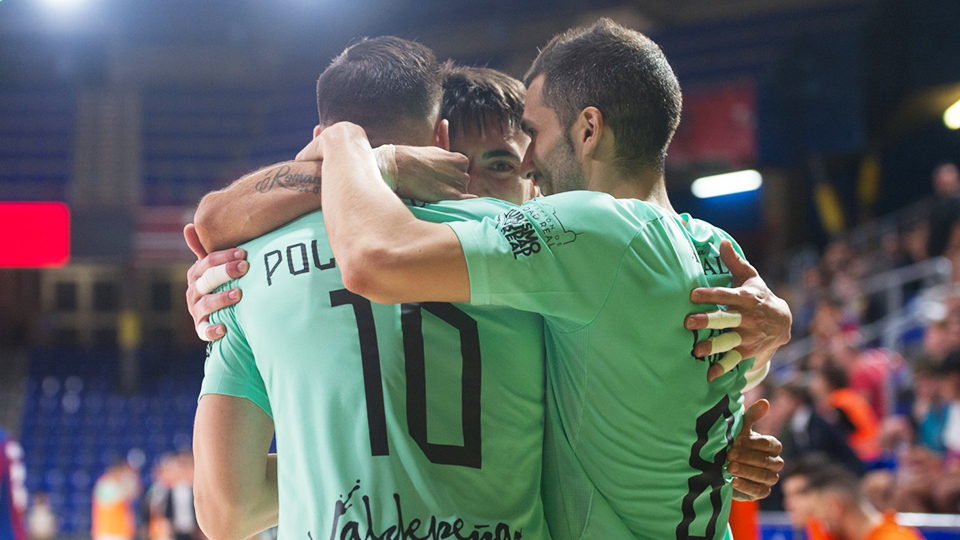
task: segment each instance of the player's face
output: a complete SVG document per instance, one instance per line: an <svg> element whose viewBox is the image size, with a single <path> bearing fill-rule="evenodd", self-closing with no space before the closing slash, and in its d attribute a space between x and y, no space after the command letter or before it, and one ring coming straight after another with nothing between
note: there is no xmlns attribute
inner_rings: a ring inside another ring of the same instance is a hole
<svg viewBox="0 0 960 540"><path fill-rule="evenodd" d="M803 527L809 519L813 517L811 510L811 496L807 488L807 479L800 475L796 475L788 478L783 481L782 486L784 497L784 506L787 513L792 524L797 527Z"/></svg>
<svg viewBox="0 0 960 540"><path fill-rule="evenodd" d="M518 128L498 121L489 121L484 126L482 132L473 129L457 130L451 137L451 151L462 153L471 160L468 173L471 179L467 192L482 197L490 197L514 203L518 205L535 196L535 189L532 179L521 170L524 155L531 139Z"/></svg>
<svg viewBox="0 0 960 540"><path fill-rule="evenodd" d="M532 82L527 91L523 121L523 130L532 138L524 159L524 172L530 170L534 171L534 180L544 195L569 191L587 189L587 181L570 135L562 129L555 110L543 102L542 92L544 75L540 75Z"/></svg>

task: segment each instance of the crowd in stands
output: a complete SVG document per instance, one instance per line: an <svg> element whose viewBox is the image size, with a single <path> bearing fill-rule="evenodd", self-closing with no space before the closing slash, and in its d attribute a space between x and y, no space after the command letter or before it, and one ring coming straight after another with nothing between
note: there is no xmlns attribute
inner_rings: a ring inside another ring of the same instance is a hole
<svg viewBox="0 0 960 540"><path fill-rule="evenodd" d="M838 466L861 487L863 497L880 511L939 513L960 513L960 175L956 166L946 162L933 169L934 198L923 211L875 235L878 241L856 243L847 237L829 242L818 261L804 270L798 288L782 288L794 314L794 340L810 340L809 353L747 396L747 401L763 396L771 399L771 411L758 428L778 436L784 444L783 456L788 465L819 459L829 461L818 468ZM922 281L889 284L903 301L893 307L875 289L863 291L862 283L886 271L910 266L941 256L952 263L952 276L934 286ZM916 323L898 326L895 351L882 346L881 341L866 336L865 328L878 321L883 325L890 318L910 319ZM791 508L790 496L782 497L788 485L762 504L768 509ZM808 472L797 476L816 481L838 492L834 481Z"/></svg>

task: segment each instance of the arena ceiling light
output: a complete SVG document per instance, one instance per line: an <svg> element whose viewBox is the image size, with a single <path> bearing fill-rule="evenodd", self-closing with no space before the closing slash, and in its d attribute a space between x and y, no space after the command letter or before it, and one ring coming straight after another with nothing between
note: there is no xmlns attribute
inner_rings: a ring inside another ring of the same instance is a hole
<svg viewBox="0 0 960 540"><path fill-rule="evenodd" d="M56 10L71 10L79 6L88 2L88 0L41 0L49 9Z"/></svg>
<svg viewBox="0 0 960 540"><path fill-rule="evenodd" d="M959 100L951 106L944 112L943 119L944 122L947 127L952 130L960 129L960 100Z"/></svg>
<svg viewBox="0 0 960 540"><path fill-rule="evenodd" d="M710 198L737 193L757 190L762 184L762 176L757 170L744 170L699 178L693 182L691 189L694 195L699 198Z"/></svg>

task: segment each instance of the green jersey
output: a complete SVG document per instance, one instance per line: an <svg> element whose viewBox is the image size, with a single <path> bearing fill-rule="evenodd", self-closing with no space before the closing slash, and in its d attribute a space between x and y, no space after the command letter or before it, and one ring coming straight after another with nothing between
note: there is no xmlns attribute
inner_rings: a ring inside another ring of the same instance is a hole
<svg viewBox="0 0 960 540"><path fill-rule="evenodd" d="M482 222L449 222L459 237L468 263L472 304L510 307L544 314L547 330L547 420L544 462L544 502L551 533L555 539L719 539L725 537L732 491L725 467L727 449L741 426L743 375L751 362L708 385L706 378L708 363L690 355L697 336L681 324L686 314L715 308L689 302L690 291L698 286L729 285L730 280L718 257L719 240L727 235L703 222L692 221L688 230L681 219L645 202L617 199L599 192L571 192L534 200Z"/></svg>
<svg viewBox="0 0 960 540"><path fill-rule="evenodd" d="M314 213L244 245L251 265L247 275L225 286L243 289L243 301L212 316L212 322L227 325L226 337L210 345L201 394L221 394L250 399L274 420L278 457L280 538L300 540L419 539L549 539L540 496L544 413L543 320L539 315L503 308L437 303L378 305L347 291L327 241L321 214ZM515 206L490 200L478 200L456 205L427 205L412 210L420 217L434 222L493 216Z"/></svg>

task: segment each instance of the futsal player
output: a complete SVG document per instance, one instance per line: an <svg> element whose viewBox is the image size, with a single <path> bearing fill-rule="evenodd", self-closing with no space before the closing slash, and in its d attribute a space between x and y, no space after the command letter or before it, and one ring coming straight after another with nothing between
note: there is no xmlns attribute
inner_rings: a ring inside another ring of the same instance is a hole
<svg viewBox="0 0 960 540"><path fill-rule="evenodd" d="M243 290L243 302L214 314L211 320L227 325L226 335L211 345L195 423L196 499L200 527L213 538L245 538L279 521L279 538L313 539L412 538L548 538L540 494L544 396L542 319L538 315L502 308L479 308L449 304L379 305L347 291L327 243L321 215L311 214L243 245L253 265L237 283ZM436 60L426 47L394 37L357 42L336 59L319 79L318 98L321 126L348 119L364 123L376 142L446 146L446 122L440 121L441 78ZM496 215L510 204L479 198L466 208L438 205L413 209L423 218L443 221ZM278 455L266 457L275 431Z"/></svg>
<svg viewBox="0 0 960 540"><path fill-rule="evenodd" d="M743 415L742 391L749 376L766 368L769 357L742 362L738 349L707 362L691 361L689 351L697 336L668 322L698 307L689 301L691 288L729 285L730 275L714 265L723 250L735 249L727 233L671 209L662 174L666 150L680 117L680 86L659 47L643 35L603 19L593 26L557 35L540 54L527 75L528 90L523 122L532 142L526 153L543 193L556 195L531 201L491 219L437 224L420 221L384 187L362 128L345 122L322 131L324 221L347 288L376 302L443 301L507 307L544 314L547 330L547 423L544 470L545 506L553 538L722 538L729 535L727 524L732 488L724 462Z"/></svg>
<svg viewBox="0 0 960 540"><path fill-rule="evenodd" d="M460 135L471 135L475 133L482 133L491 126L495 129L505 130L509 133L516 133L515 128L519 122L520 112L516 106L516 89L520 83L490 70L476 70L468 68L461 86L460 98L469 97L469 99L460 99L453 112L447 110L448 100L444 103L444 115L451 119L460 118L456 123L469 128L461 130ZM493 143L483 151L478 151L475 155L482 159L485 157L489 159L498 157L506 163L493 160L485 162L489 177L501 181L492 183L492 188L505 188L508 183L503 181L505 177L505 170L510 170L511 161L519 165L520 157L523 153L523 149L512 148L515 155L510 156L510 144L492 139ZM468 124L467 118L480 119L472 114L478 111L483 113L484 125ZM511 84L499 85L494 83L500 76L505 81L512 81L517 84L512 90L503 88ZM472 166L472 182L477 179L483 179L483 174L476 174L477 168ZM516 186L521 186L525 183L521 175L516 174ZM458 130L454 126L452 139L458 143ZM448 84L445 98L450 95L450 85ZM298 191L296 196L302 196L304 192ZM294 191L284 191L288 194L294 194ZM527 141L521 141L524 148ZM470 142L463 142L465 148ZM453 113L460 111L459 116ZM295 168L302 164L294 164ZM450 82L449 75L446 82Z"/></svg>

